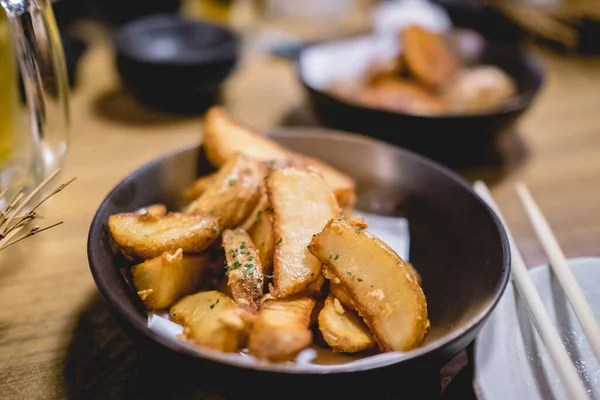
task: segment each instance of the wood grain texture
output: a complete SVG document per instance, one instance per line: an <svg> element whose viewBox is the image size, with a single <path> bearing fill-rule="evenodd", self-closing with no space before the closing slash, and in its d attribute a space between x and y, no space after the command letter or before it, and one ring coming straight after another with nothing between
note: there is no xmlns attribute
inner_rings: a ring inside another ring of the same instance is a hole
<svg viewBox="0 0 600 400"><path fill-rule="evenodd" d="M43 212L53 220L65 220L63 225L4 251L0 258L0 399L104 398L221 398L200 392L184 383L158 379L145 370L141 353L117 326L97 291L88 268L86 253L87 231L96 208L112 187L136 167L170 150L197 143L200 138L200 119L177 119L146 110L120 90L109 45L101 40L94 43L79 69L79 85L73 93L72 106L73 125L71 146L63 179L77 175L78 180L63 193L49 201ZM484 177L493 183L492 190L510 225L529 265L543 263L544 258L513 190L515 181L523 180L528 184L568 256L600 256L600 85L600 60L563 59L544 53L543 59L549 73L546 87L532 110L520 122L517 134L521 141L516 148L508 146L504 165L467 172L468 178ZM245 60L227 85L226 104L234 116L262 130L273 127L293 110L304 108L303 95L292 66L285 61L254 57Z"/></svg>

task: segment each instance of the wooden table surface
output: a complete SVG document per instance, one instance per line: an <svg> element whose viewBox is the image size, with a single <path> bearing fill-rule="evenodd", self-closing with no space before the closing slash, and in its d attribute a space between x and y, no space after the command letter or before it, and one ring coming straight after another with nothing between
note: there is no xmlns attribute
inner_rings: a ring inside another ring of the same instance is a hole
<svg viewBox="0 0 600 400"><path fill-rule="evenodd" d="M87 232L94 213L103 198L114 185L136 167L170 150L197 143L201 137L201 119L180 119L160 115L144 109L122 92L114 69L111 50L102 40L91 46L79 70L79 84L72 94L73 129L68 160L62 178L79 177L73 185L49 202L43 213L51 218L66 221L63 225L6 250L0 258L0 399L75 398L192 398L183 385L157 384L146 379L136 349L108 314L107 307L99 295L89 270L86 255ZM547 70L547 83L535 106L520 122L517 133L522 142L518 148L510 147L503 166L483 171L471 171L469 177L494 177L493 191L530 266L544 262L544 256L531 231L513 189L514 182L525 180L547 216L568 256L600 256L600 60L576 60L541 54ZM252 58L241 64L227 86L226 105L234 115L260 129L275 126L293 110L304 107L303 96L291 65L282 59Z"/></svg>

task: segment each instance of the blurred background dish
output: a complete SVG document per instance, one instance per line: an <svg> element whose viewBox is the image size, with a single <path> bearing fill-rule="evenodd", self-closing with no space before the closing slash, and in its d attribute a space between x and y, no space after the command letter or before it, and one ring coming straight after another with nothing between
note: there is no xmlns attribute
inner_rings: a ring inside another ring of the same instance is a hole
<svg viewBox="0 0 600 400"><path fill-rule="evenodd" d="M117 68L124 85L141 101L151 107L175 113L190 114L202 113L206 108L218 101L222 83L234 69L238 60L238 37L234 32L223 26L208 22L193 20L176 15L165 14L145 17L124 25L117 34L115 40Z"/></svg>
<svg viewBox="0 0 600 400"><path fill-rule="evenodd" d="M444 113L444 106L434 98L413 85L403 89L418 93L409 98L407 108L413 106L414 99L422 99L431 108L429 113L393 111L369 106L334 95L329 90L332 84L339 80L360 80L373 61L378 59L389 60L396 54L399 44L386 40L381 40L375 34L356 38L309 46L301 51L299 61L299 75L313 109L320 122L333 128L362 133L388 141L453 166L468 164L482 149L493 146L496 136L504 132L529 108L543 83L543 71L533 55L513 45L488 41L480 37L474 41L474 45L458 46L459 57L469 58L476 63L496 67L505 72L516 84L516 95L503 105L484 112L456 114ZM460 31L457 36L459 43L463 38L469 43L473 38L472 32Z"/></svg>

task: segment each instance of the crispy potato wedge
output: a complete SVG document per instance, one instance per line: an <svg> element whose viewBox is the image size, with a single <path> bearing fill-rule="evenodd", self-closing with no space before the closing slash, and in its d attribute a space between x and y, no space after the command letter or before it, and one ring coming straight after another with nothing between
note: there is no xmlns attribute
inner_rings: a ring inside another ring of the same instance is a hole
<svg viewBox="0 0 600 400"><path fill-rule="evenodd" d="M353 207L355 200L355 183L352 178L321 161L298 154L287 149L267 138L253 131L248 127L234 121L221 107L214 107L206 112L203 139L203 144L208 160L216 167L220 167L237 153L243 153L257 160L264 161L276 161L291 162L298 167L312 165L320 170L324 179L334 192L341 208Z"/></svg>
<svg viewBox="0 0 600 400"><path fill-rule="evenodd" d="M416 25L412 25L404 29L402 33L402 43L404 50L404 58L408 68L415 77L425 84L431 87L437 87L448 81L458 68L458 62L455 57L446 45L440 36Z"/></svg>
<svg viewBox="0 0 600 400"><path fill-rule="evenodd" d="M159 256L165 252L174 251L180 248L186 253L200 252L208 248L219 235L219 221L217 217L206 215L194 215L175 213L165 215L130 213L114 214L109 217L109 230L115 241L120 247L125 257L131 260L142 260L151 259Z"/></svg>
<svg viewBox="0 0 600 400"><path fill-rule="evenodd" d="M264 284L265 280L261 263L256 249L249 235L242 228L234 230L225 230L223 233L223 245L227 260L227 265L228 285L231 289L233 299L240 305L248 308L253 311L257 312L264 292Z"/></svg>
<svg viewBox="0 0 600 400"><path fill-rule="evenodd" d="M405 262L405 264L408 270L414 277L420 286L421 284L422 286L422 278L420 274L419 274L411 263L407 262Z"/></svg>
<svg viewBox="0 0 600 400"><path fill-rule="evenodd" d="M350 294L344 285L342 285L338 278L333 279L335 280L330 280L330 284L329 289L330 293L346 308L354 311L356 310L356 306Z"/></svg>
<svg viewBox="0 0 600 400"><path fill-rule="evenodd" d="M273 220L273 225L276 241L274 256L273 287L272 295L278 298L286 297L303 291L321 275L321 262L309 252L311 237L322 230L329 219L339 217L341 212L334 196L328 185L316 174L292 168L286 168L272 172L266 181L268 197L274 211Z"/></svg>
<svg viewBox="0 0 600 400"><path fill-rule="evenodd" d="M309 328L311 314L316 302L313 298L303 297L280 299L274 299L270 295L266 295L261 304L260 310L249 336L248 347L250 354L261 360L268 360L276 362L289 360L296 356L300 351L312 344L312 333Z"/></svg>
<svg viewBox="0 0 600 400"><path fill-rule="evenodd" d="M231 229L236 227L244 221L256 206L260 199L262 183L264 176L263 168L260 163L241 154L236 154L223 165L211 183L198 198L187 207L186 212L194 214L208 214L220 217L220 229Z"/></svg>
<svg viewBox="0 0 600 400"><path fill-rule="evenodd" d="M210 254L183 254L182 248L172 252L166 252L159 256L134 266L131 270L134 285L147 310L165 309L182 297L194 292L201 285L206 269L210 267L211 259Z"/></svg>
<svg viewBox="0 0 600 400"><path fill-rule="evenodd" d="M144 215L149 215L158 217L163 216L167 214L167 209L165 205L161 204L156 204L141 208L136 211L137 214Z"/></svg>
<svg viewBox="0 0 600 400"><path fill-rule="evenodd" d="M258 212L257 211L255 222L249 230L249 234L259 253L259 258L264 271L262 272L266 275L271 275L273 268L273 260L276 240L273 228L273 210L267 200L264 208Z"/></svg>
<svg viewBox="0 0 600 400"><path fill-rule="evenodd" d="M189 187L185 190L184 194L186 198L190 201L192 201L200 197L211 184L213 184L218 177L218 172L215 172L208 175L203 176L199 178Z"/></svg>
<svg viewBox="0 0 600 400"><path fill-rule="evenodd" d="M325 341L334 351L350 353L354 353L366 350L372 347L376 344L374 338L366 325L356 312L344 308L342 304L330 294L325 301L324 307L319 314L318 319L318 327Z"/></svg>
<svg viewBox="0 0 600 400"><path fill-rule="evenodd" d="M255 317L252 313L240 307L229 297L217 291L206 291L187 296L180 300L170 308L170 318L184 327L182 338L200 346L224 352L235 352L245 345L248 333L254 321Z"/></svg>
<svg viewBox="0 0 600 400"><path fill-rule="evenodd" d="M423 291L403 260L387 245L366 231L357 228L345 221L330 220L321 233L317 234L311 241L311 252L329 268L346 288L354 301L357 310L369 327L382 351L409 351L420 344L429 328L426 300Z"/></svg>

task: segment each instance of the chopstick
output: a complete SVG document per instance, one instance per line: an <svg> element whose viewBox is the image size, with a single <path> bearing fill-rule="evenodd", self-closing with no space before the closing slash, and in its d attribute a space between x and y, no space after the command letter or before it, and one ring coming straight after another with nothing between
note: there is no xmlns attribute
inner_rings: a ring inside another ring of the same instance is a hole
<svg viewBox="0 0 600 400"><path fill-rule="evenodd" d="M589 342L596 358L600 361L600 327L588 302L568 265L566 258L558 243L558 242L549 225L525 184L519 183L516 188L519 197L525 210L529 220L547 256L551 266L560 283L564 290L579 321L583 331Z"/></svg>
<svg viewBox="0 0 600 400"><path fill-rule="evenodd" d="M524 260L504 219L487 186L481 181L476 181L473 186L475 191L497 215L504 227L509 241L512 259L512 278L520 294L524 298L535 326L546 347L548 353L564 385L569 398L574 399L589 399L588 394L575 368L572 363L555 326L549 316L527 270Z"/></svg>

